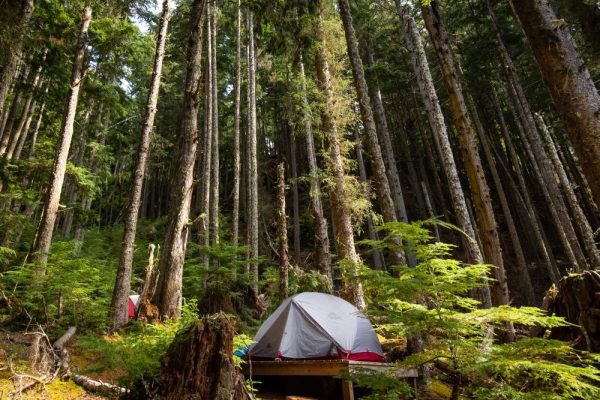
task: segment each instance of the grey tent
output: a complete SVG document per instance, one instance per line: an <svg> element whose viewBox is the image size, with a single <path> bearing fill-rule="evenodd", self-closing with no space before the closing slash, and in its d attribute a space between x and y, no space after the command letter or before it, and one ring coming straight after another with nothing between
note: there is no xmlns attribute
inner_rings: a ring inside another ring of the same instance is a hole
<svg viewBox="0 0 600 400"><path fill-rule="evenodd" d="M269 359L279 358L286 359L304 359L339 358L363 361L385 361L381 346L370 322L355 306L340 298L327 294L312 292L304 292L287 298L263 324L254 338L255 343L249 350L250 358Z"/></svg>

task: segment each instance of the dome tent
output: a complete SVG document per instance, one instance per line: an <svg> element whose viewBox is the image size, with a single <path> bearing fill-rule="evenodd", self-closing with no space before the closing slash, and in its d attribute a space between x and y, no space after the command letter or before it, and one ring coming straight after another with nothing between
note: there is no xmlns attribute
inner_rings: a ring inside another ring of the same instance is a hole
<svg viewBox="0 0 600 400"><path fill-rule="evenodd" d="M302 359L339 358L360 361L384 361L383 351L370 322L357 308L343 299L327 294L312 292L304 292L287 298L263 324L254 338L255 342L249 350L250 357L265 359L281 358L286 359Z"/></svg>

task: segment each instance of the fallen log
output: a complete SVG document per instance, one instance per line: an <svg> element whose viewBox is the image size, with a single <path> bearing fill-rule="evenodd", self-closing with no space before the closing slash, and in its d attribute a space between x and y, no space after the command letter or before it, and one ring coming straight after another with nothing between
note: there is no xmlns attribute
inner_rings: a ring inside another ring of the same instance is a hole
<svg viewBox="0 0 600 400"><path fill-rule="evenodd" d="M68 379L71 375L69 364L69 354L66 346L76 333L77 328L73 326L68 328L68 329L59 339L55 341L52 347L55 355L57 372L61 374L61 378Z"/></svg>
<svg viewBox="0 0 600 400"><path fill-rule="evenodd" d="M72 377L72 381L83 388L88 392L100 394L109 396L114 395L121 395L127 393L127 389L99 380L94 380L88 377L81 375L74 374Z"/></svg>
<svg viewBox="0 0 600 400"><path fill-rule="evenodd" d="M76 326L72 326L68 328L68 329L61 337L54 342L53 347L55 351L62 351L68 342L72 339L75 334L77 329Z"/></svg>

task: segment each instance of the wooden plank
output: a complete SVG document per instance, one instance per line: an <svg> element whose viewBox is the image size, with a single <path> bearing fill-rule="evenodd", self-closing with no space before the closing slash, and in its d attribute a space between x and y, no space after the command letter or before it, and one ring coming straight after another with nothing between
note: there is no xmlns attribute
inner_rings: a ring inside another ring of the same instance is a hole
<svg viewBox="0 0 600 400"><path fill-rule="evenodd" d="M394 365L389 363L369 362L341 360L298 360L294 361L251 361L252 375L261 376L336 376L347 370L351 372L364 369L376 372L382 372L396 369L394 375L400 378L418 378L418 370L413 368L405 368L395 369ZM250 375L250 362L246 362L243 367L243 371L245 375Z"/></svg>
<svg viewBox="0 0 600 400"><path fill-rule="evenodd" d="M243 370L244 374L249 375L251 367L252 375L261 376L335 376L340 374L349 365L343 360L328 361L318 360L311 360L309 361L255 361L245 364Z"/></svg>

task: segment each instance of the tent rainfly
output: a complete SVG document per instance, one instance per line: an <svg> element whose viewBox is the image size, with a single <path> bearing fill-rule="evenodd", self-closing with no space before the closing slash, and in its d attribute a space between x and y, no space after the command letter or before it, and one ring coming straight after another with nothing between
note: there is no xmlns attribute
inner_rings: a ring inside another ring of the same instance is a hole
<svg viewBox="0 0 600 400"><path fill-rule="evenodd" d="M312 292L304 292L287 298L263 324L255 336L254 343L249 350L249 357L263 359L344 359L360 361L384 361L383 351L370 321L354 306L341 298L327 294Z"/></svg>
<svg viewBox="0 0 600 400"><path fill-rule="evenodd" d="M138 305L140 299L140 295L130 295L128 299L128 314L129 318L131 318L135 317L135 315Z"/></svg>

